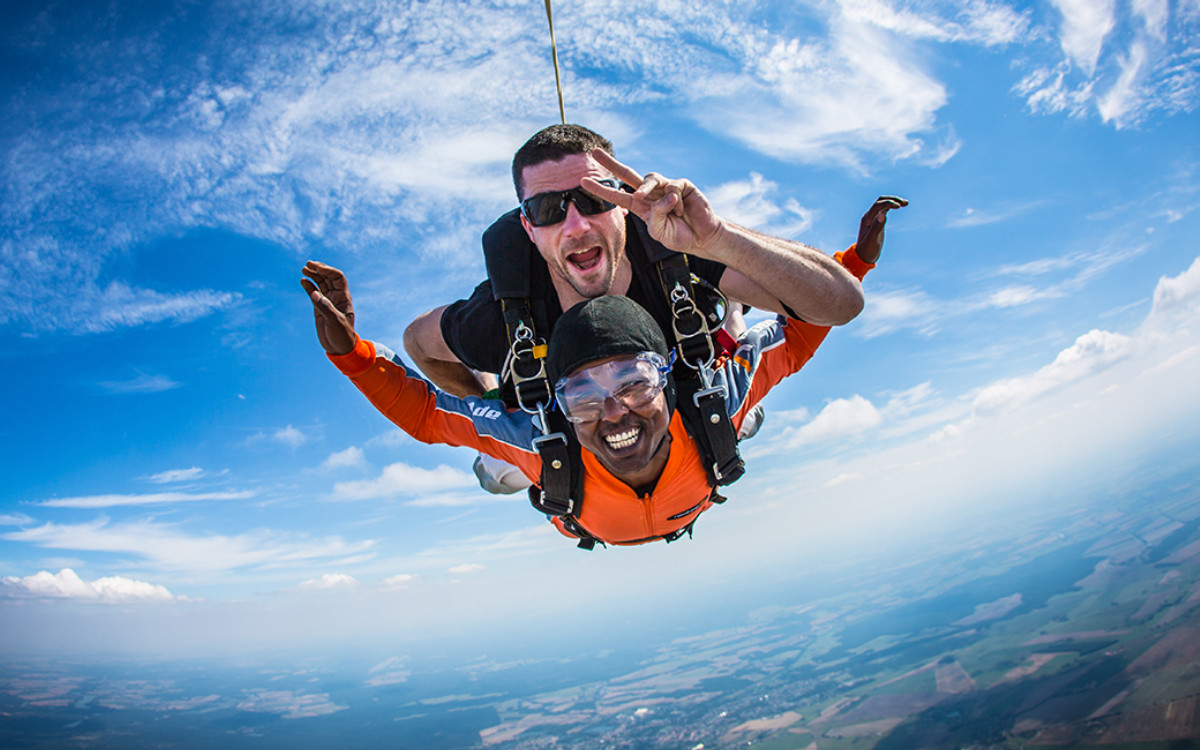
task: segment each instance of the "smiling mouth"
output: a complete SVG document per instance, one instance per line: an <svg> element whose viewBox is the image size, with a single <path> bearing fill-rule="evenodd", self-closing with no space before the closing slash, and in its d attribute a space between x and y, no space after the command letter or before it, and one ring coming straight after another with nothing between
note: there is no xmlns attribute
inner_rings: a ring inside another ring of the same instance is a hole
<svg viewBox="0 0 1200 750"><path fill-rule="evenodd" d="M596 267L601 261L602 252L600 246L594 246L587 249L571 253L567 255L567 261L574 267L581 271L587 271Z"/></svg>
<svg viewBox="0 0 1200 750"><path fill-rule="evenodd" d="M619 451L634 445L639 439L643 430L639 427L634 427L624 431L603 437L610 450Z"/></svg>

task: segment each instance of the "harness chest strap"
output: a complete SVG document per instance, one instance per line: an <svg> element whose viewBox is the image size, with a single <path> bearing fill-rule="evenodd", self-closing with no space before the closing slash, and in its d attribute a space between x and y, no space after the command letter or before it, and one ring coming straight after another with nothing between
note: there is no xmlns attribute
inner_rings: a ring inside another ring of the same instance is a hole
<svg viewBox="0 0 1200 750"><path fill-rule="evenodd" d="M705 466L715 486L727 486L743 476L745 468L737 446L737 433L728 415L727 394L724 388L710 386L709 369L717 357L715 337L705 317L695 305L695 295L685 255L673 253L655 260L661 286L671 305L678 351L685 364L693 368L703 387L692 393L690 401L682 391L677 403L695 439L701 442L702 452L712 462ZM681 392L686 381L679 383ZM699 414L691 412L693 405Z"/></svg>

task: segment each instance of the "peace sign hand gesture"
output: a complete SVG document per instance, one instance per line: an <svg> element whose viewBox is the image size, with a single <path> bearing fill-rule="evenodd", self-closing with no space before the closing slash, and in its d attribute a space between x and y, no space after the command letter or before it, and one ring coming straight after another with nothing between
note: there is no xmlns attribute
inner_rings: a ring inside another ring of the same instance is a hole
<svg viewBox="0 0 1200 750"><path fill-rule="evenodd" d="M603 150L597 148L591 152L592 158L625 184L637 187L633 194L601 184L591 177L584 177L580 186L595 196L627 209L645 221L653 238L672 250L717 260L711 253L710 249L724 228L723 222L714 212L708 200L696 186L686 179L669 179L657 173L648 173L644 177Z"/></svg>

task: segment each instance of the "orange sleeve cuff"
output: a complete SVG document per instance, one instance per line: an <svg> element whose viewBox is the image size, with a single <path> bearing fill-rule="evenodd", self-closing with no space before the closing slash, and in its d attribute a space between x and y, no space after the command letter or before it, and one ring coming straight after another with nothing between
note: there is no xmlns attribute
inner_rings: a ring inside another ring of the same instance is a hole
<svg viewBox="0 0 1200 750"><path fill-rule="evenodd" d="M346 354L336 355L327 353L327 357L342 373L352 378L365 372L371 367L376 358L376 350L374 344L370 341L359 338L353 350Z"/></svg>
<svg viewBox="0 0 1200 750"><path fill-rule="evenodd" d="M863 261L857 254L857 244L852 244L847 250L836 253L834 258L856 277L861 280L867 272L876 267L876 264L870 264Z"/></svg>

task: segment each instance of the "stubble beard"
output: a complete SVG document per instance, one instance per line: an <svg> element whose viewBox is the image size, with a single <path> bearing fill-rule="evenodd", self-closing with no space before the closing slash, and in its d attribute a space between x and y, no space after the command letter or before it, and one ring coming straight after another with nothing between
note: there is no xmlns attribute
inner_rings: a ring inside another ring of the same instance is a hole
<svg viewBox="0 0 1200 750"><path fill-rule="evenodd" d="M615 239L618 245L614 247L607 242L604 234L596 232L563 246L559 266L560 274L576 293L585 299L596 298L609 294L616 280L625 249L625 232L623 222ZM596 281L586 282L578 277L567 258L570 253L591 246L599 246L601 250L599 262L608 264L606 277Z"/></svg>

